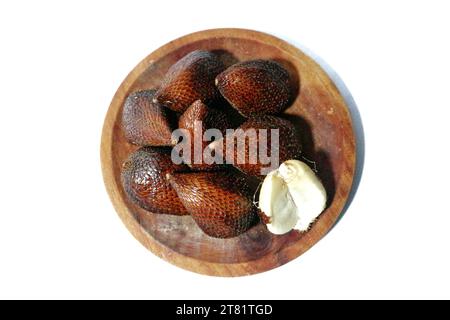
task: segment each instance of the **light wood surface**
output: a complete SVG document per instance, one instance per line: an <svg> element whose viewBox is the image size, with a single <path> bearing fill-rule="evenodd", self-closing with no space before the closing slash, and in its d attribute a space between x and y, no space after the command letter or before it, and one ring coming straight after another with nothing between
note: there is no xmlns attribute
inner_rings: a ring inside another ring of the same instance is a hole
<svg viewBox="0 0 450 320"><path fill-rule="evenodd" d="M352 184L355 168L355 139L349 111L342 97L333 83L319 65L297 48L273 36L255 31L239 29L212 29L191 34L170 42L150 54L133 69L118 89L108 110L104 124L101 145L101 161L105 185L117 212L128 229L145 247L168 262L197 273L218 276L242 276L266 271L284 264L298 257L322 238L331 228L339 217L348 197ZM216 239L206 236L195 224L189 216L181 217L149 213L137 207L127 199L120 182L120 169L124 160L136 147L126 142L120 126L120 118L123 102L128 94L137 90L157 87L168 68L181 57L195 49L212 50L222 54L223 58L228 61L261 58L279 60L297 81L299 94L291 107L286 110L286 117L293 121L302 133L305 157L316 162L320 177L324 183L330 200L327 208L308 232L302 234L296 231L280 236L271 235L261 223L239 237L228 239Z"/></svg>

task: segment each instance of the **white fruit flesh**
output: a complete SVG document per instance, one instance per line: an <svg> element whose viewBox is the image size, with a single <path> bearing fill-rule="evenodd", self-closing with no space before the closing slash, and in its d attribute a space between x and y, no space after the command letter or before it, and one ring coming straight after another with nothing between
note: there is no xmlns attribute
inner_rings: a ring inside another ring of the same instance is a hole
<svg viewBox="0 0 450 320"><path fill-rule="evenodd" d="M270 217L270 221L267 225L269 231L275 234L283 234L295 229L302 231L306 231L309 227L325 208L326 204L326 192L321 182L308 165L298 160L289 160L282 163L278 169L273 171L266 176L262 185L259 198L259 206L263 213Z"/></svg>

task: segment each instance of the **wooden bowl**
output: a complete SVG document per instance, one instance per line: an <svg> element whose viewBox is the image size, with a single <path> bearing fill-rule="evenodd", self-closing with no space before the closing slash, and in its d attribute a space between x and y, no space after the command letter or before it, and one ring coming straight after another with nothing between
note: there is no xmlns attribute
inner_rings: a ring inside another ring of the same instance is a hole
<svg viewBox="0 0 450 320"><path fill-rule="evenodd" d="M284 264L299 256L321 239L336 222L349 196L355 169L355 139L350 114L344 100L331 80L319 65L297 48L273 36L255 31L239 29L216 29L193 33L170 42L150 54L133 69L118 89L107 112L102 134L101 153L102 170L106 187L116 210L130 232L147 248L155 254L180 267L199 273L218 276L242 276L266 271ZM305 157L316 162L320 177L326 187L329 198L328 206L308 232L302 233L294 231L284 235L272 235L261 223L240 236L230 239L215 239L204 234L196 225L190 216L182 217L149 213L133 204L126 196L120 182L121 165L130 153L137 148L126 141L120 125L122 106L127 95L137 90L156 88L169 67L179 59L195 49L216 51L227 63L258 58L278 60L287 68L297 83L298 94L292 106L287 109L285 116L293 121L302 133Z"/></svg>

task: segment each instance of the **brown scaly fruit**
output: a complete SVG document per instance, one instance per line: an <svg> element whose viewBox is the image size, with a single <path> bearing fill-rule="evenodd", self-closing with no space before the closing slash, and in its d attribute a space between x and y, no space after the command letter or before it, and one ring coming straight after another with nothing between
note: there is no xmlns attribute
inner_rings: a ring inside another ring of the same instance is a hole
<svg viewBox="0 0 450 320"><path fill-rule="evenodd" d="M214 106L216 109L220 109L223 113L225 113L227 118L229 122L229 129L234 129L238 127L247 120L247 118L243 116L233 107L230 104L224 97L220 96L217 100L214 101Z"/></svg>
<svg viewBox="0 0 450 320"><path fill-rule="evenodd" d="M281 112L287 108L293 97L293 89L289 74L279 63L269 60L252 60L238 63L230 67L216 77L215 83L220 92L230 103L235 108L243 115L248 117L266 114L276 114Z"/></svg>
<svg viewBox="0 0 450 320"><path fill-rule="evenodd" d="M164 146L169 146L172 144L171 137L172 131L176 123L176 117L174 112L162 106L157 104L152 101L156 90L145 90L131 93L125 101L122 114L122 127L126 137L130 142L139 145Z"/></svg>
<svg viewBox="0 0 450 320"><path fill-rule="evenodd" d="M172 162L169 148L155 147L143 147L132 153L125 163L123 164L121 178L124 189L130 199L138 205L143 208L154 213L180 215L187 215L188 213L175 192L166 179L166 174L178 171L187 171L188 167L183 164L177 165Z"/></svg>
<svg viewBox="0 0 450 320"><path fill-rule="evenodd" d="M216 141L207 146L218 153L223 157L228 139L233 139L232 146L234 145L234 154L230 157L226 154L229 158L225 161L228 163L232 162L234 166L243 172L249 175L263 178L262 169L270 166L270 164L264 164L260 162L259 152L261 147L259 139L259 133L258 129L267 129L267 143L261 144L267 147L265 154L269 157L273 151L271 148L271 129L279 129L279 139L278 143L279 163L292 159L298 159L301 154L301 142L299 134L293 124L288 120L274 116L265 115L255 118L250 118L237 129L231 137L226 136L223 140ZM255 132L256 143L250 141L252 136L251 132ZM250 158L250 152L254 158L255 163L251 163ZM252 149L250 143L253 143L254 150ZM242 145L239 141L243 141Z"/></svg>
<svg viewBox="0 0 450 320"><path fill-rule="evenodd" d="M225 69L224 65L212 52L197 50L190 53L185 56L171 67L166 74L160 87L155 94L154 101L164 105L169 108L177 112L184 112L195 100L201 100L207 104L214 100L219 94L214 84L214 80L217 75Z"/></svg>
<svg viewBox="0 0 450 320"><path fill-rule="evenodd" d="M191 156L188 162L189 167L195 170L212 170L220 168L221 166L217 164L209 164L205 163L204 159L199 159L203 163L194 163L194 137L197 141L199 154L203 155L203 151L209 143L203 140L203 135L206 130L212 128L218 129L224 137L227 128L230 128L230 123L227 118L227 115L222 111L215 108L211 108L207 106L199 100L197 100L179 117L179 128L188 130L188 133L182 138L186 139L184 143L190 146L191 152ZM195 121L199 121L199 125L195 126Z"/></svg>
<svg viewBox="0 0 450 320"><path fill-rule="evenodd" d="M257 209L253 204L252 200L256 187L247 177L235 170L229 170L225 171L181 173L176 173L168 174L168 180L177 193L182 202L197 224L207 235L218 238L228 238L237 236L246 231L258 221Z"/></svg>

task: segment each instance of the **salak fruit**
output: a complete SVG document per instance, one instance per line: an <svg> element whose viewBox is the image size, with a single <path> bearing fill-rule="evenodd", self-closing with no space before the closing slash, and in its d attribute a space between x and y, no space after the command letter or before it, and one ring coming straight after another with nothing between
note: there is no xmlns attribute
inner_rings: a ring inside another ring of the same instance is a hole
<svg viewBox="0 0 450 320"><path fill-rule="evenodd" d="M237 236L246 231L258 221L257 209L254 205L252 200L257 186L253 184L241 173L235 170L225 170L227 171L181 173L171 173L167 175L168 180L177 193L182 202L197 224L207 235L218 238L228 238Z"/></svg>
<svg viewBox="0 0 450 320"><path fill-rule="evenodd" d="M281 112L287 108L293 97L293 90L289 74L279 63L269 60L254 60L238 63L233 65L217 76L215 83L220 92L230 103L235 108L243 115L247 117L265 114L276 114Z"/></svg>
<svg viewBox="0 0 450 320"><path fill-rule="evenodd" d="M205 130L213 128L219 130L221 136L225 135L226 129L230 127L230 124L225 113L219 109L209 107L199 100L197 100L179 117L179 128L187 130L186 134L182 138L187 140L183 141L191 149L190 156L187 160L187 164L194 170L213 170L219 168L220 166L216 164L210 164L206 163L203 157L203 151L211 141L205 141L204 136ZM194 159L194 154L198 154L199 159Z"/></svg>
<svg viewBox="0 0 450 320"><path fill-rule="evenodd" d="M235 167L248 175L261 177L265 176L264 170L269 164L262 161L261 154L271 158L273 152L278 152L278 163L291 159L297 159L300 157L302 148L299 134L294 126L289 120L274 116L265 115L260 117L250 118L234 131L233 135L227 136L223 139L211 143L207 147L216 152L228 163L232 162ZM278 140L272 141L272 133L271 129L278 129ZM233 144L233 153L230 157L228 144ZM260 141L262 136L265 132L266 141ZM232 139L232 142L228 142L227 139Z"/></svg>
<svg viewBox="0 0 450 320"><path fill-rule="evenodd" d="M208 104L220 95L217 90L213 81L217 75L225 69L224 65L212 52L197 50L188 54L170 67L164 78L160 87L155 94L154 101L159 103L177 112L184 112L195 100L200 100Z"/></svg>
<svg viewBox="0 0 450 320"><path fill-rule="evenodd" d="M131 93L125 101L122 113L122 127L126 137L131 143L139 145L164 146L169 146L172 144L171 137L172 131L176 124L176 117L174 112L164 107L153 102L153 97L156 90L145 90Z"/></svg>
<svg viewBox="0 0 450 320"><path fill-rule="evenodd" d="M180 215L187 215L188 213L175 192L166 179L166 174L178 171L188 171L189 169L186 165L182 164L179 165L172 163L170 149L161 147L142 147L130 155L123 165L121 177L124 189L130 199L138 205L143 208L154 213Z"/></svg>

